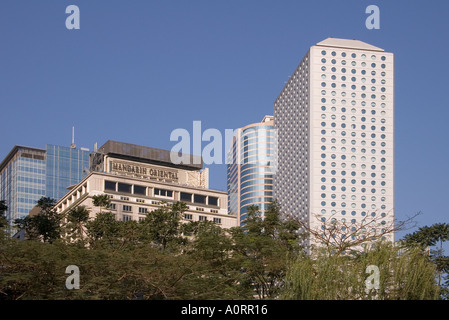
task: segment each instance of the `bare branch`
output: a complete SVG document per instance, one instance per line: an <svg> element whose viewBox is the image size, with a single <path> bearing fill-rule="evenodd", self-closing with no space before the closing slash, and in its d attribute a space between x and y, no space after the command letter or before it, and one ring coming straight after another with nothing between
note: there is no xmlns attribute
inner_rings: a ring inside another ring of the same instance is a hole
<svg viewBox="0 0 449 320"><path fill-rule="evenodd" d="M353 218L337 213L331 215L319 214L312 214L313 221L304 222L297 219L296 220L300 225L302 229L308 232L310 243L318 246L322 246L337 253L342 253L348 250L363 251L365 246L389 238L396 232L405 228L414 222L415 217L421 213L419 212L403 221L397 221L391 218L392 213L382 214L378 214L378 212L374 212L369 216L365 216L362 220Z"/></svg>

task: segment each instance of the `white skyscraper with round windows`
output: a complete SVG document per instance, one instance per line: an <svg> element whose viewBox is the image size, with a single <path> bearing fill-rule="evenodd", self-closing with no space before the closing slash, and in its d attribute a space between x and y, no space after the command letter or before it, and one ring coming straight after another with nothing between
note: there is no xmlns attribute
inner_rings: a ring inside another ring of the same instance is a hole
<svg viewBox="0 0 449 320"><path fill-rule="evenodd" d="M309 225L311 229L324 231L330 221L337 221L340 229L337 237L357 239L363 232L368 235L376 235L394 241L394 234L388 231L394 223L394 55L372 45L356 40L329 38L311 47L289 79L274 103L274 126L278 133L278 166L274 181L274 196L278 201L283 214L294 216Z"/></svg>

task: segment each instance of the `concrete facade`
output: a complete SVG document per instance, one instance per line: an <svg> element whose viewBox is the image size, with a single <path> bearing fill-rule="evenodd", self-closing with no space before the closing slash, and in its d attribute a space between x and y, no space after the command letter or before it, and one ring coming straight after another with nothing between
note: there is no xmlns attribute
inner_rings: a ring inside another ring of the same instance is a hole
<svg viewBox="0 0 449 320"><path fill-rule="evenodd" d="M385 232L384 226L394 224L394 55L380 48L355 40L329 38L311 47L289 79L274 103L274 125L278 132L278 166L274 184L274 192L284 214L292 216L318 230L331 220L343 222L349 226L375 219L377 223L366 227L378 234ZM350 228L341 231L341 236L351 236ZM394 240L393 234L388 234L385 238Z"/></svg>

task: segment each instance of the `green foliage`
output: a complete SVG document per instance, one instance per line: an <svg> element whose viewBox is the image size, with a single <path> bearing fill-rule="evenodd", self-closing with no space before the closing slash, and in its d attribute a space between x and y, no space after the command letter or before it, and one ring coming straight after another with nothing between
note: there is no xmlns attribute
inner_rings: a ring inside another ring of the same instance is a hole
<svg viewBox="0 0 449 320"><path fill-rule="evenodd" d="M93 204L95 206L99 207L100 209L100 213L102 212L102 208L107 208L110 204L110 199L108 195L102 194L104 195L96 195L92 196Z"/></svg>
<svg viewBox="0 0 449 320"><path fill-rule="evenodd" d="M5 228L7 225L7 220L5 216L5 214L7 210L8 206L7 208L6 201L4 200L0 200L0 229L3 228Z"/></svg>
<svg viewBox="0 0 449 320"><path fill-rule="evenodd" d="M80 242L81 245L84 245L85 237L85 230L89 217L89 210L84 206L77 206L69 211L66 218L67 222L65 227L67 234L67 240L76 242Z"/></svg>
<svg viewBox="0 0 449 320"><path fill-rule="evenodd" d="M97 214L93 220L87 222L86 225L87 232L90 242L91 246L100 246L98 247L109 246L114 247L118 245L119 241L121 223L117 221L114 214L110 212L103 212Z"/></svg>
<svg viewBox="0 0 449 320"><path fill-rule="evenodd" d="M319 300L370 300L374 299L389 300L399 300L436 299L438 295L438 287L434 280L436 270L426 255L422 255L422 251L414 249L402 250L388 243L380 244L367 252L354 256L332 255L322 252L315 257L304 255L300 256L289 267L286 277L286 284L283 288L280 299ZM379 270L379 288L368 290L365 282L370 274L365 272L370 265L378 266Z"/></svg>
<svg viewBox="0 0 449 320"><path fill-rule="evenodd" d="M420 227L417 231L411 234L407 234L404 238L405 243L409 245L416 244L426 247L430 246L434 246L438 244L442 245L442 243L449 240L449 224L445 223L438 223L431 226Z"/></svg>
<svg viewBox="0 0 449 320"><path fill-rule="evenodd" d="M250 206L247 210L247 217L243 228L233 228L231 232L233 243L233 256L242 267L242 285L254 289L254 294L261 298L274 298L277 296L287 269L287 263L290 256L297 253L300 248L298 244L298 233L299 225L292 221L281 221L279 217L279 208L276 202L273 202L263 216L261 214L257 206Z"/></svg>
<svg viewBox="0 0 449 320"><path fill-rule="evenodd" d="M8 222L6 217L5 215L8 208L5 200L0 200L0 238L7 236L6 230L8 226Z"/></svg>
<svg viewBox="0 0 449 320"><path fill-rule="evenodd" d="M35 216L26 216L25 218L17 219L14 222L17 228L25 230L27 236L31 239L41 239L45 242L51 243L60 238L62 230L61 227L61 223L62 217L55 212L54 208L55 200L47 197L43 197L38 200L37 205L40 210Z"/></svg>
<svg viewBox="0 0 449 320"><path fill-rule="evenodd" d="M168 245L173 243L182 242L181 233L181 214L188 209L187 208L186 203L178 202L171 205L164 204L162 207L147 214L145 218L142 222L144 237L148 240L152 241L158 245L164 250L166 249Z"/></svg>
<svg viewBox="0 0 449 320"><path fill-rule="evenodd" d="M55 216L50 198L39 201L40 213L32 217L27 217L18 222L28 233L28 241L6 238L0 238L0 299L249 299L432 299L438 295L438 287L435 282L436 266L419 246L410 248L402 252L393 246L382 245L355 256L331 255L329 251L324 251L313 257L305 254L300 244L300 224L290 219L280 219L278 204L274 201L263 214L255 207L249 207L244 227L224 229L211 221L186 222L181 216L187 208L184 203L165 204L139 221L118 221L114 213L102 211L89 219L89 208L79 206L69 211L64 217ZM366 293L364 281L368 265L379 265L381 282L379 290ZM68 265L77 265L80 270L80 289L69 290L64 286L68 276L65 272ZM107 208L109 198L97 197L93 204L102 208Z"/></svg>
<svg viewBox="0 0 449 320"><path fill-rule="evenodd" d="M444 299L449 299L449 257L444 254L443 245L445 242L449 241L449 224L445 223L437 223L430 226L423 226L413 233L406 235L403 240L404 244L408 247L413 247L418 246L423 250L427 250L430 258L436 267L437 273L437 281L440 288L441 298Z"/></svg>
<svg viewBox="0 0 449 320"><path fill-rule="evenodd" d="M1 243L0 260L1 269L0 270L0 299L47 299L52 298L52 291L58 291L64 284L64 267L58 275L57 271L63 251L58 245L45 243L38 241L21 241L9 239Z"/></svg>

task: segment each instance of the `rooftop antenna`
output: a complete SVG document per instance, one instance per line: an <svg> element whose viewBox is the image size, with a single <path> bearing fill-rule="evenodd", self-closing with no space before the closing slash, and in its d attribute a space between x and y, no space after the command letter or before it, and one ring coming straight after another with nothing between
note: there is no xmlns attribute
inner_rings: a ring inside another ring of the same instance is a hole
<svg viewBox="0 0 449 320"><path fill-rule="evenodd" d="M75 141L74 134L74 125L72 128L72 142L70 146L70 148L74 149L75 147L76 149L76 145L74 139Z"/></svg>

